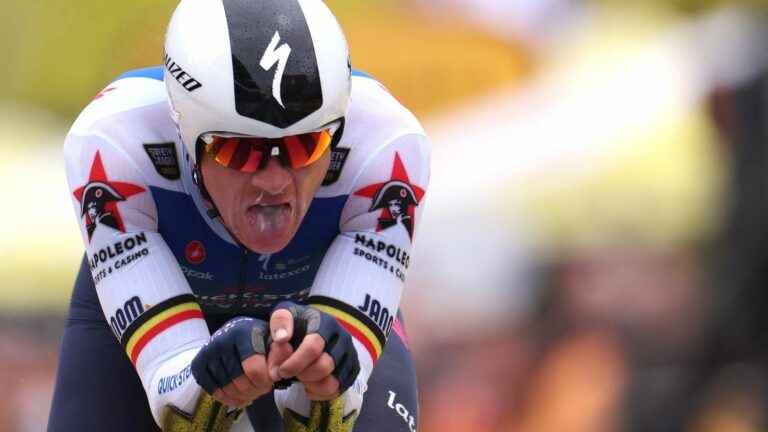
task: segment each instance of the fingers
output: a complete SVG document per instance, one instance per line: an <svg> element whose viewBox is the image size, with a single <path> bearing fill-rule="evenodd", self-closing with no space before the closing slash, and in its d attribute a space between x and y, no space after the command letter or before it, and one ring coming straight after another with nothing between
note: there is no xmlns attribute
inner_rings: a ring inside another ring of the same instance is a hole
<svg viewBox="0 0 768 432"><path fill-rule="evenodd" d="M317 334L309 334L304 339L298 349L279 365L279 375L283 378L290 378L296 376L301 373L309 366L320 358L323 353L325 342L321 336Z"/></svg>
<svg viewBox="0 0 768 432"><path fill-rule="evenodd" d="M243 407L248 405L254 400L271 391L273 383L270 379L267 371L266 360L263 355L254 355L242 362L242 366L244 373L233 380L222 388L218 388L213 394L214 399L226 405L236 407Z"/></svg>
<svg viewBox="0 0 768 432"><path fill-rule="evenodd" d="M263 393L269 392L274 382L269 377L266 359L264 355L252 355L242 362L242 365L247 383L241 381L240 384L257 389Z"/></svg>
<svg viewBox="0 0 768 432"><path fill-rule="evenodd" d="M297 375L297 378L302 382L316 382L321 380L330 375L333 371L335 367L333 359L326 353L324 353L313 363Z"/></svg>
<svg viewBox="0 0 768 432"><path fill-rule="evenodd" d="M324 341L318 335L315 341L311 334L293 355L288 354L290 363L286 360L282 365L288 364L287 372L295 376L304 384L308 398L314 401L322 401L331 400L337 396L339 391L339 381L331 374L334 368L334 361L328 354L323 352ZM254 400L272 390L273 381L267 372L268 368L267 363L263 356L257 355L250 357L243 362L243 367L245 374L240 376L224 387L216 389L213 395L214 399L226 405L234 407L244 407L248 405ZM318 351L321 357L310 361ZM294 368L301 368L298 373L293 373ZM290 344L274 344L286 345L290 351Z"/></svg>
<svg viewBox="0 0 768 432"><path fill-rule="evenodd" d="M271 314L269 326L271 332L271 336L274 341L279 343L288 342L293 335L293 317L290 311L286 309L277 309Z"/></svg>
<svg viewBox="0 0 768 432"><path fill-rule="evenodd" d="M339 382L334 376L330 375L317 382L307 382L303 383L308 398L313 401L325 401L334 399L338 396Z"/></svg>
<svg viewBox="0 0 768 432"><path fill-rule="evenodd" d="M288 341L280 343L274 341L271 345L267 365L269 372L269 378L274 382L280 381L282 378L279 372L279 368L284 362L287 359L293 354L293 349Z"/></svg>
<svg viewBox="0 0 768 432"><path fill-rule="evenodd" d="M225 405L233 407L240 407L246 405L246 401L240 399L234 398L226 393L223 388L217 388L212 395L215 400Z"/></svg>

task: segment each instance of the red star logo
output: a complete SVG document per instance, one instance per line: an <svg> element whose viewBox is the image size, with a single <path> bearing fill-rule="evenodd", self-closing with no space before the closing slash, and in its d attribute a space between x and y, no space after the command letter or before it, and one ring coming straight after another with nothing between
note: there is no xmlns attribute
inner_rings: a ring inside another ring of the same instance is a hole
<svg viewBox="0 0 768 432"><path fill-rule="evenodd" d="M112 181L109 180L103 165L99 151L97 151L91 167L88 182L84 185L77 188L73 193L75 197L81 204L81 215L85 220L89 242L95 229L98 224L106 225L125 233L125 227L118 208L118 202L127 200L131 196L144 192L144 188L129 183ZM91 214L97 215L95 221Z"/></svg>
<svg viewBox="0 0 768 432"><path fill-rule="evenodd" d="M396 151L391 175L388 181L368 185L355 192L354 195L372 199L371 211L382 209L377 227L377 232L394 225L399 221L406 227L411 238L413 237L413 228L415 224L415 208L421 200L425 192L421 187L411 184L408 174L398 153ZM401 210L400 214L393 215L390 209ZM388 205L392 200L395 206Z"/></svg>

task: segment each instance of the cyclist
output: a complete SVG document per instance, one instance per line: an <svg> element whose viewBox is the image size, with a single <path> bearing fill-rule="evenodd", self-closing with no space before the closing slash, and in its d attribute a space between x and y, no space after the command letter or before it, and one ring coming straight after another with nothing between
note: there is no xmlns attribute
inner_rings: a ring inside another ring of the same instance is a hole
<svg viewBox="0 0 768 432"><path fill-rule="evenodd" d="M399 308L410 252L429 177L430 144L420 123L372 77L351 70L346 39L331 12L321 0L182 0L173 14L166 34L164 66L127 72L105 88L83 111L67 135L64 150L69 184L86 251L75 286L62 346L49 430L197 430L204 420L215 430L282 430L361 430L414 431L418 422L417 391L413 363L405 341ZM235 417L241 407L248 415Z"/></svg>

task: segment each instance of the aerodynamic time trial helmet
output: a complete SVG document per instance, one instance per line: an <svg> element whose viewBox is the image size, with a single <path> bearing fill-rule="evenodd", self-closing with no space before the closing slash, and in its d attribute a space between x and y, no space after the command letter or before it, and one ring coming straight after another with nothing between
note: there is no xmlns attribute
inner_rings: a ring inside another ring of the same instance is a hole
<svg viewBox="0 0 768 432"><path fill-rule="evenodd" d="M344 118L349 104L351 84L351 71L347 41L336 19L322 0L181 0L170 21L165 41L165 80L172 112L182 140L194 164L200 155L198 143L212 134L224 136L245 136L271 139L307 134L322 130Z"/></svg>

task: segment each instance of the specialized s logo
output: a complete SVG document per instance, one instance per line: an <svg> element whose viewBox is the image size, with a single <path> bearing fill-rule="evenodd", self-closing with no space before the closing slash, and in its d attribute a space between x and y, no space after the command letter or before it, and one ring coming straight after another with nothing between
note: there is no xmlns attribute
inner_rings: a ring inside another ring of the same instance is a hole
<svg viewBox="0 0 768 432"><path fill-rule="evenodd" d="M88 182L84 185L76 189L73 193L75 197L81 204L81 217L84 218L89 242L94 231L100 224L125 233L125 227L118 208L118 202L126 200L134 195L145 192L144 188L129 183L112 181L109 180L103 165L99 151L97 151L94 158L90 171Z"/></svg>
<svg viewBox="0 0 768 432"><path fill-rule="evenodd" d="M287 43L277 47L280 42L280 37L279 32L275 32L274 36L265 51L260 61L260 65L265 71L269 71L277 62L277 68L273 80L272 93L276 101L285 109L285 106L282 100L281 91L282 80L287 63L292 50Z"/></svg>
<svg viewBox="0 0 768 432"><path fill-rule="evenodd" d="M373 199L369 212L381 209L381 213L378 220L377 231L383 230L398 224L404 226L412 240L415 221L415 207L418 206L425 192L421 187L411 184L406 170L398 153L396 151L390 180L382 183L371 184L355 192L354 195Z"/></svg>

